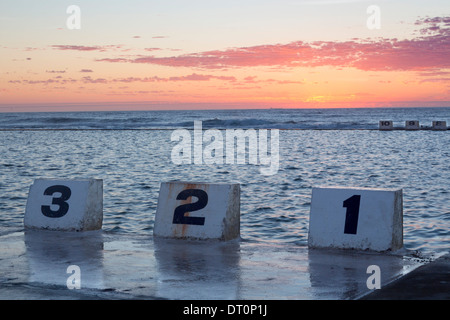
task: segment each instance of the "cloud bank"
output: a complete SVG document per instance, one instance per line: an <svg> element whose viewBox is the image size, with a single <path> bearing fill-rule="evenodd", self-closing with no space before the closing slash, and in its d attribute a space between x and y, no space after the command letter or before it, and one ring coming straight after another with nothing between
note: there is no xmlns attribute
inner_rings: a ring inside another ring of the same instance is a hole
<svg viewBox="0 0 450 320"><path fill-rule="evenodd" d="M104 58L95 60L97 61L116 63L134 63L151 64L174 67L184 67L204 69L228 69L246 67L272 66L283 67L318 67L322 66L339 67L348 67L366 71L410 71L433 70L439 68L450 68L450 16L418 19L415 24L421 27L418 37L411 39L383 39L371 40L357 39L342 42L334 41L322 41L308 42L298 41L285 44L273 44L208 51L168 57L158 57L153 55L130 58Z"/></svg>

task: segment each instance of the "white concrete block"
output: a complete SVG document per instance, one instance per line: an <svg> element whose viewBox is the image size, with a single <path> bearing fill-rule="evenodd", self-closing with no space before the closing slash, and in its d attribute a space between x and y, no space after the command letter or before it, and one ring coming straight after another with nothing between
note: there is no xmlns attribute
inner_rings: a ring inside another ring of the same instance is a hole
<svg viewBox="0 0 450 320"><path fill-rule="evenodd" d="M176 238L209 239L230 240L239 237L240 233L240 184L220 184L177 182L167 182L161 184L155 220L154 235L164 237Z"/></svg>
<svg viewBox="0 0 450 320"><path fill-rule="evenodd" d="M403 245L403 225L402 190L360 188L362 189L346 188L327 188L313 188L312 193L308 241L309 247L324 247L381 251L400 249Z"/></svg>
<svg viewBox="0 0 450 320"><path fill-rule="evenodd" d="M393 121L379 121L379 130L393 130Z"/></svg>
<svg viewBox="0 0 450 320"><path fill-rule="evenodd" d="M446 121L433 121L432 124L432 129L435 130L447 130L447 128Z"/></svg>
<svg viewBox="0 0 450 320"><path fill-rule="evenodd" d="M420 128L419 123L419 121L413 120L409 120L411 121L406 121L405 124L405 129L408 130L418 130Z"/></svg>
<svg viewBox="0 0 450 320"><path fill-rule="evenodd" d="M69 231L84 231L101 229L103 218L103 181L98 179L78 180L57 180L37 179L30 188L23 225L27 228Z"/></svg>

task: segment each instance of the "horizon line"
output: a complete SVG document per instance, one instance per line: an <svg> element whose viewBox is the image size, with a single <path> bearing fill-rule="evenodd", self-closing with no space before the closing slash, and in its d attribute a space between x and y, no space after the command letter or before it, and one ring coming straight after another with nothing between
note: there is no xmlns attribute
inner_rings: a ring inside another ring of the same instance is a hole
<svg viewBox="0 0 450 320"><path fill-rule="evenodd" d="M297 103L279 102L264 103L260 102L178 102L156 101L127 101L113 102L96 102L62 103L32 103L0 104L0 113L29 112L63 112L126 111L197 111L220 110L260 110L283 109L353 109L376 108L446 108L450 107L450 101L403 101L381 102L382 101L343 103L337 102L315 103L301 102ZM40 110L34 110L35 108ZM57 110L52 109L57 108Z"/></svg>

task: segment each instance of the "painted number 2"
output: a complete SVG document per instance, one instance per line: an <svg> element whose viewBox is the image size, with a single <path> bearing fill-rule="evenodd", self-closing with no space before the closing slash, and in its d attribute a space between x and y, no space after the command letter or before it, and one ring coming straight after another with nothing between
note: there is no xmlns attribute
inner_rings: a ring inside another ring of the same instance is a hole
<svg viewBox="0 0 450 320"><path fill-rule="evenodd" d="M208 196L206 192L202 190L198 189L186 189L179 193L176 199L179 200L187 200L187 198L193 196L198 198L198 201L193 203L185 204L179 206L175 209L173 219L173 224L179 224L200 225L204 225L205 219L204 217L190 217L185 215L185 213L196 211L202 209L207 206L208 200Z"/></svg>
<svg viewBox="0 0 450 320"><path fill-rule="evenodd" d="M361 196L359 195L353 195L353 196L347 199L343 202L343 207L347 208L346 213L344 232L346 234L356 234L357 232L357 227L359 215L360 202Z"/></svg>
<svg viewBox="0 0 450 320"><path fill-rule="evenodd" d="M53 218L59 218L63 216L67 213L69 209L69 205L66 201L70 198L71 194L71 190L69 187L61 185L49 186L44 192L44 195L52 196L56 193L60 193L60 197L53 197L52 202L53 205L57 205L59 206L58 210L52 210L50 206L45 205L41 206L41 210L42 214L48 217Z"/></svg>

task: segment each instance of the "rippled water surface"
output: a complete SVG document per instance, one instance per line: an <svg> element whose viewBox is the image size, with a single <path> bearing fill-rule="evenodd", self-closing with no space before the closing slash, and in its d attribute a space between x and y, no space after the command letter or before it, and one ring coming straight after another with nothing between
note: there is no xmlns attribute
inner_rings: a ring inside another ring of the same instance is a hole
<svg viewBox="0 0 450 320"><path fill-rule="evenodd" d="M29 186L38 178L99 178L104 180L104 220L103 229L110 232L119 232L145 234L152 233L160 182L174 180L221 182L239 182L241 186L241 235L244 240L251 241L285 242L306 245L307 239L311 192L312 186L335 186L389 188L402 188L404 195L404 240L406 249L443 252L447 251L450 238L450 133L430 131L397 131L385 132L374 130L280 130L280 164L278 172L271 176L262 176L258 166L247 164L220 165L172 164L171 151L176 143L170 141L172 130L90 130L0 131L0 226L22 227Z"/></svg>

